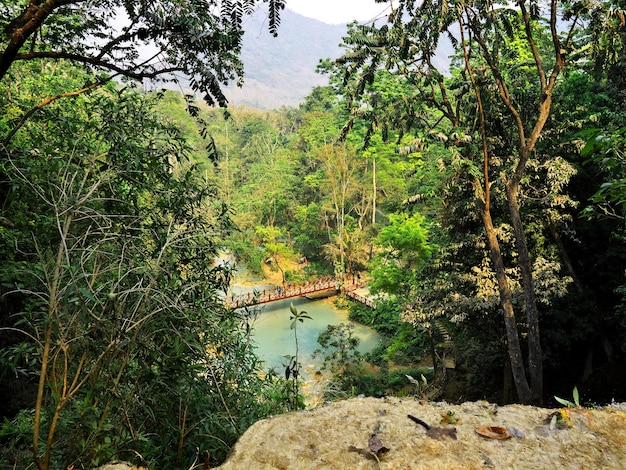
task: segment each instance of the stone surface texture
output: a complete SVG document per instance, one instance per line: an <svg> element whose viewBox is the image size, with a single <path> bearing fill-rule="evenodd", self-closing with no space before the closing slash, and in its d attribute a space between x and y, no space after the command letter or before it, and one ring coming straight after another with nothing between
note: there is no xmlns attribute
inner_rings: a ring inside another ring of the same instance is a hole
<svg viewBox="0 0 626 470"><path fill-rule="evenodd" d="M595 409L576 408L550 409L518 405L498 406L485 402L470 402L458 405L417 401L410 398L356 398L328 404L311 411L289 413L254 423L238 441L229 459L219 468L223 470L362 469L436 469L440 470L463 469L626 469L626 407L618 406ZM505 428L510 439L489 439L478 434L475 429L487 426ZM409 418L408 413L435 428L429 431Z"/></svg>

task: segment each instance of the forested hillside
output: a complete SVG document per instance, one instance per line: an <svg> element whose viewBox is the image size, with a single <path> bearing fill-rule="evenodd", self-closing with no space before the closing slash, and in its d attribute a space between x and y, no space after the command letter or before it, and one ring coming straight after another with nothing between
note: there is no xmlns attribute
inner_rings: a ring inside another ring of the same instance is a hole
<svg viewBox="0 0 626 470"><path fill-rule="evenodd" d="M588 407L626 399L626 224L625 201L626 95L626 12L611 2L569 5L554 0L545 12L534 2L498 5L400 1L387 22L349 27L341 57L320 65L329 85L312 88L301 106L267 110L211 107L226 102L220 84L240 75L243 22L254 1L227 2L221 12L165 0L135 7L128 2L43 2L35 8L0 0L2 37L0 61L0 192L2 199L0 218L0 378L4 420L0 428L0 463L16 468L91 468L118 457L154 468L194 468L222 463L239 436L258 419L303 407L297 350L282 375L262 370L251 337L255 308L229 309L224 300L232 275L231 266L215 264L217 253L226 249L251 271L278 270L287 284L325 277L361 279L377 299L376 310L337 297L352 319L376 328L385 340L365 358L356 353L350 326L331 328L318 340L334 378L326 391L327 399L392 394L456 401L486 399L498 403L556 404L555 395ZM139 82L173 71L192 77L193 93L146 92ZM146 40L162 47L161 63L143 64L136 51ZM436 68L440 33L455 49L449 70ZM268 27L271 34L280 26L282 2L269 2ZM124 8L132 24L113 34L114 7ZM290 322L295 335L308 314L293 308Z"/></svg>
<svg viewBox="0 0 626 470"><path fill-rule="evenodd" d="M227 88L226 93L230 103L237 106L245 106L263 109L276 109L282 106L298 106L313 87L326 84L328 79L315 73L316 66L321 59L338 57L342 51L339 45L346 30L346 25L328 25L316 20L304 17L288 9L282 13L282 25L278 36L274 38L266 28L267 14L266 9L259 9L244 22L245 32L242 47L242 61L244 65L244 80L241 87L233 84Z"/></svg>

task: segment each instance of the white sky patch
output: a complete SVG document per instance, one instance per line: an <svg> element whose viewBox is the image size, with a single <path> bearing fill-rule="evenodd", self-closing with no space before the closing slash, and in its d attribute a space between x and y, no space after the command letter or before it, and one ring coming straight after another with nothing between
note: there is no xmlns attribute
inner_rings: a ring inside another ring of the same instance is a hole
<svg viewBox="0 0 626 470"><path fill-rule="evenodd" d="M357 19L360 22L365 22L388 14L390 10L390 3L375 3L374 0L286 0L286 8L290 9L304 16L322 21L329 24L336 24L347 23Z"/></svg>

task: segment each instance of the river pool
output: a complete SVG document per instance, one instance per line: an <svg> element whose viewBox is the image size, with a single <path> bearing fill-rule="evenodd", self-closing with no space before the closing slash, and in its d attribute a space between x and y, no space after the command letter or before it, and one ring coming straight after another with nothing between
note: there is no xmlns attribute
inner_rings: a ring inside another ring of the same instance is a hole
<svg viewBox="0 0 626 470"><path fill-rule="evenodd" d="M303 297L272 302L258 306L259 312L253 325L253 339L258 357L264 361L266 371L274 367L281 375L290 359L284 357L295 355L295 343L294 332L290 327L290 306L292 302L299 312L303 310L312 318L298 323L297 329L301 370L304 379L311 379L314 373L319 370L323 362L323 356L313 357L313 352L321 347L316 341L320 333L326 330L328 325L337 325L341 323L351 323L348 317L348 312L335 307L332 298L310 300ZM251 275L243 264L236 264L235 280L228 295L239 294L267 289L276 289L273 285L265 284L263 279ZM360 341L358 352L365 353L374 349L380 341L380 335L370 327L356 323L353 333ZM231 256L223 253L217 262L235 264Z"/></svg>
<svg viewBox="0 0 626 470"><path fill-rule="evenodd" d="M284 357L295 355L295 343L294 330L290 329L290 303L299 311L306 311L311 318L297 323L297 328L299 351L299 361L304 375L309 377L319 369L323 361L323 357L313 357L313 352L321 347L316 341L320 333L326 330L328 325L336 325L342 323L350 323L347 312L336 308L333 303L332 298L311 300L304 298L294 298L263 305L253 326L253 340L256 346L258 355L265 363L266 369L275 368L281 374L289 360ZM366 326L355 323L354 335L360 339L358 350L362 353L369 352L379 344L380 336L376 331Z"/></svg>

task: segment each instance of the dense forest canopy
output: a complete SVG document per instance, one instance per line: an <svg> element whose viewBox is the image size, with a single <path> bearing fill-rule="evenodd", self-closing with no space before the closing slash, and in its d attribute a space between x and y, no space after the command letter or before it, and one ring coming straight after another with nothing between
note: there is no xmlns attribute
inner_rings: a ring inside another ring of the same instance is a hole
<svg viewBox="0 0 626 470"><path fill-rule="evenodd" d="M206 103L226 104L219 84L240 77L241 20L260 2L95 2L50 0L1 2L0 78L2 82L0 193L2 197L1 239L2 263L2 300L1 373L5 416L15 419L2 427L2 462L22 468L89 468L117 457L140 458L150 466L187 468L206 451L219 463L240 434L257 419L289 408L284 383L261 375L251 347L246 318L225 309L219 294L227 289L231 271L212 263L218 249L232 227L227 210L194 163L198 128L178 127L162 113L162 93L145 94L135 81L152 78L174 79L183 73ZM269 28L275 34L284 2L270 1ZM144 46L150 46L151 58L140 54ZM195 111L191 100L185 103L189 112ZM216 436L203 445L204 436Z"/></svg>
<svg viewBox="0 0 626 470"><path fill-rule="evenodd" d="M483 225L489 263L482 262L494 273L504 321L511 374L521 402L540 402L543 396L544 358L540 333L538 279L546 275L554 279L542 294L547 303L567 290L564 284L577 275L571 263L561 272L561 264L569 253L564 249L558 254L535 250L529 228L537 229L537 222L528 219L544 215L555 239L561 230L570 229L569 214L562 214L560 209L574 208L575 202L561 192L574 172L563 159L563 146L577 143L554 136L548 143L544 139L552 130L565 134L573 124L583 127L585 122L565 123L553 121L557 111L555 100L569 71L585 70L581 55L590 48L587 69L595 62L596 80L598 66L613 70L623 66L623 37L624 13L609 4L575 4L519 2L515 8L490 2L426 2L400 1L385 25L355 26L346 40L347 53L333 64L331 71L342 83L343 93L351 112L343 131L343 136L360 120L369 123L365 141L379 128L385 138L391 129L401 133L416 132L418 137L434 138L443 143L464 167L461 172L474 193L475 213ZM457 54L449 77L432 63L441 37L446 37L456 46ZM401 94L385 93L377 86L379 75L389 73L401 84ZM520 341L519 322L528 341L525 360ZM537 199L545 201L526 218L523 212ZM509 213L500 221L498 202ZM534 176L531 192L525 189L526 179ZM607 42L607 38L622 35L622 42ZM505 253L502 244L510 239L514 243ZM507 266L520 276L517 282L507 271ZM515 301L515 289L520 291L523 302ZM507 234L499 233L499 224L506 224ZM558 181L550 181L556 165ZM507 260L506 252L514 253L514 258ZM523 310L523 322L516 310ZM611 51L599 52L604 45Z"/></svg>
<svg viewBox="0 0 626 470"><path fill-rule="evenodd" d="M1 256L0 377L6 410L0 432L0 461L23 468L90 468L117 457L156 467L189 468L199 462L220 463L241 433L259 418L302 407L297 355L291 357L286 378L262 371L250 334L254 309L230 310L222 302L232 275L230 267L213 263L218 252L227 248L252 271L279 270L285 283L305 281L323 275L360 277L378 298L376 310L351 305L351 319L374 326L385 338L364 368L349 327L330 328L319 340L330 352L334 395L412 393L451 400L486 399L498 402L553 403L553 395L568 396L576 385L587 404L626 400L622 365L626 355L625 72L626 12L618 2L468 2L398 0L388 17L366 25L350 24L343 41L344 56L320 62L319 71L329 75L329 86L314 88L300 107L266 111L230 107L228 116L207 104L225 104L219 85L240 76L241 19L260 2L176 2L0 1L1 50L0 247ZM146 92L139 81L154 77L175 78L179 73L190 77L196 96L170 91ZM446 39L455 49L448 69L438 69L438 45ZM435 369L412 382L394 366L418 367L426 362ZM269 1L269 29L276 33L283 1ZM147 43L159 51L148 62L138 50ZM294 324L307 316L293 309Z"/></svg>

